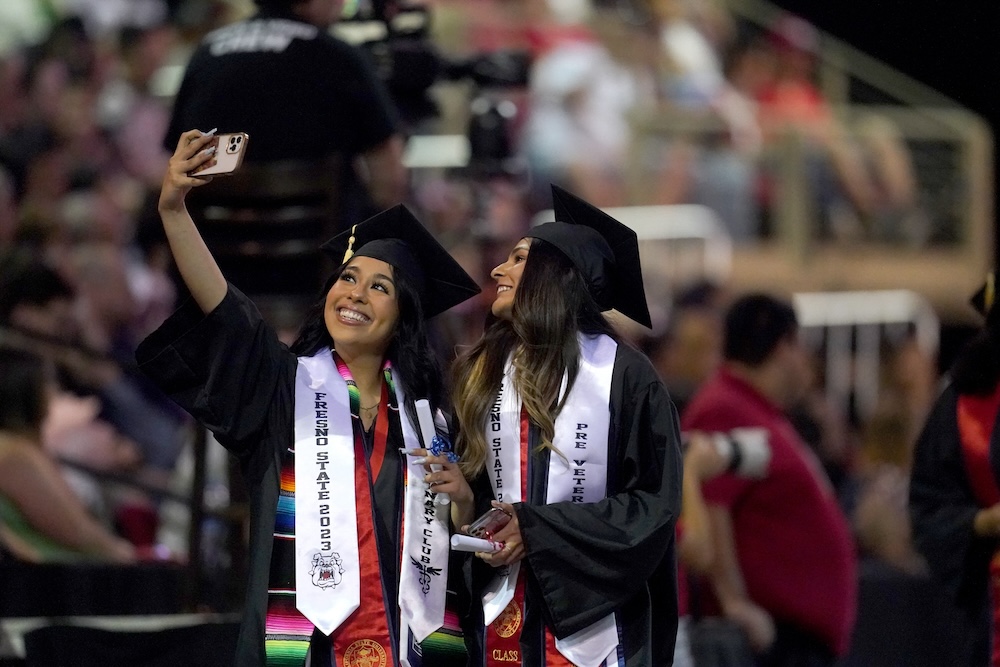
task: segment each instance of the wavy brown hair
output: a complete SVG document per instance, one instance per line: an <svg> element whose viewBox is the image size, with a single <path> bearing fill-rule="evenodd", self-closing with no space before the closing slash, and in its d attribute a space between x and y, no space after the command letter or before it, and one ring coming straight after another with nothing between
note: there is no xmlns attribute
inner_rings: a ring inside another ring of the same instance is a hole
<svg viewBox="0 0 1000 667"><path fill-rule="evenodd" d="M511 322L489 315L482 338L458 358L453 367L453 404L460 427L455 449L461 456L460 467L468 479L484 470L488 447L485 436L486 424L501 383L506 361L512 355L513 381L530 419L542 432L542 448L552 448L555 420L562 406L556 402L564 373L568 376L568 391L575 381L579 367L578 333L615 335L589 292L582 276L563 253L545 241L533 239L523 273L515 292Z"/></svg>

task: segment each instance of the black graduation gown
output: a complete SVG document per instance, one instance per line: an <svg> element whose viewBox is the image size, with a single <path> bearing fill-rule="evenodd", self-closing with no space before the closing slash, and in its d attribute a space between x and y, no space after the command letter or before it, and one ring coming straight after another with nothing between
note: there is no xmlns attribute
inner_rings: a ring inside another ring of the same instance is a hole
<svg viewBox="0 0 1000 667"><path fill-rule="evenodd" d="M294 384L297 360L263 320L253 303L233 286L218 307L206 317L190 299L138 347L136 354L140 366L166 393L213 432L220 443L238 458L250 493L249 573L235 664L248 667L265 664L264 644L268 581L282 460L286 449L294 440ZM390 419L386 455L372 493L383 589L394 653L398 653L398 569L403 500L403 467L397 452L403 441L399 419Z"/></svg>
<svg viewBox="0 0 1000 667"><path fill-rule="evenodd" d="M544 505L550 449L536 451L541 434L533 424L529 430L528 501L515 506L527 554L521 566L526 578L524 627L521 636L522 666L539 667L544 664L543 624L561 639L596 622L613 611L618 614L627 667L668 667L672 664L678 617L675 542L675 524L680 512L682 462L677 412L662 382L644 355L623 343L618 348L612 379L607 499L591 504L556 503ZM481 664L484 657L481 591L497 572L479 559L471 559L472 601L465 633L472 665ZM487 480L479 479L475 485L478 513L486 510L493 495Z"/></svg>
<svg viewBox="0 0 1000 667"><path fill-rule="evenodd" d="M1000 544L996 539L977 537L973 530L974 517L981 507L968 481L957 422L957 392L948 385L935 403L916 444L910 482L909 499L915 546L926 560L934 578L944 586L963 614L970 637L968 642L975 655L966 664L986 664L988 640L988 573L990 560ZM1000 450L1000 429L993 427L990 450Z"/></svg>

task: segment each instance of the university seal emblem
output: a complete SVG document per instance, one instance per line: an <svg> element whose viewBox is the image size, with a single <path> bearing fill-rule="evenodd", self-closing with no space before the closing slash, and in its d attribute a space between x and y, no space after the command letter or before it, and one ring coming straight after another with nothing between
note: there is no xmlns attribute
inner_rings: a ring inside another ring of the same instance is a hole
<svg viewBox="0 0 1000 667"><path fill-rule="evenodd" d="M363 639L354 642L347 648L344 654L344 667L386 667L387 663L387 653L379 643L369 639Z"/></svg>
<svg viewBox="0 0 1000 667"><path fill-rule="evenodd" d="M522 616L520 606L516 599L510 601L503 611L496 619L491 626L501 638L508 638L514 635L518 630L521 624Z"/></svg>

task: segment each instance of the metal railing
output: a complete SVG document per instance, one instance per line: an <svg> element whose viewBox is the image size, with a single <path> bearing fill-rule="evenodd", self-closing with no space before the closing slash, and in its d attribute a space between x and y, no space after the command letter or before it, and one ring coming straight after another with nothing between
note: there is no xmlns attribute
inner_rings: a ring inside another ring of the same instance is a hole
<svg viewBox="0 0 1000 667"><path fill-rule="evenodd" d="M877 407L882 387L883 352L911 336L923 354L934 359L938 351L940 328L939 319L928 301L917 293L906 290L885 290L879 291L815 292L795 293L791 299L807 346L823 355L824 387L828 401L846 415L852 411L863 420L871 416Z"/></svg>
<svg viewBox="0 0 1000 667"><path fill-rule="evenodd" d="M812 167L826 157L800 133L790 129L754 156L731 156L744 162L750 174L740 195L749 199L768 224L751 238L738 239L733 251L732 281L742 289L762 289L789 295L794 290L910 289L928 298L941 316L954 321L969 321L974 315L965 305L965 295L977 286L994 261L992 168L993 138L989 127L979 116L958 108L855 106L836 109L848 141L858 140L859 127L874 118L892 128L910 162L917 195L914 209L924 226L916 229L908 218L871 221L854 215L855 226L845 234L834 226L830 209L822 210ZM641 206L658 202L658 165L647 157L657 148L680 142L706 152L724 150L715 141L724 129L716 117L666 108L634 117L635 145L629 167L630 203ZM753 187L763 179L770 184L771 197L760 203Z"/></svg>

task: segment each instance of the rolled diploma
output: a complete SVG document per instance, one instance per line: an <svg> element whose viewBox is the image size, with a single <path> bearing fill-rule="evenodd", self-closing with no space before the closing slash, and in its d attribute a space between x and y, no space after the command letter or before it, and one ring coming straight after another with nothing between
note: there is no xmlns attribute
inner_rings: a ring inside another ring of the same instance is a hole
<svg viewBox="0 0 1000 667"><path fill-rule="evenodd" d="M428 399L419 399L414 403L425 448L429 449L436 432L432 413ZM442 505L446 505L450 503L450 496L446 493L436 493L436 502ZM443 469L440 464L432 464L430 467L433 472L437 472Z"/></svg>
<svg viewBox="0 0 1000 667"><path fill-rule="evenodd" d="M451 549L455 551L474 552L482 552L495 553L499 551L503 548L503 543L493 541L458 533L451 535Z"/></svg>

